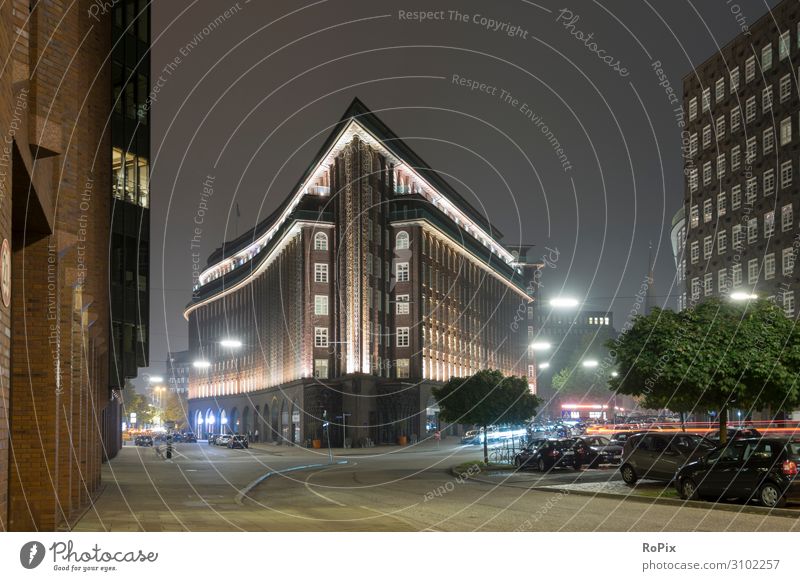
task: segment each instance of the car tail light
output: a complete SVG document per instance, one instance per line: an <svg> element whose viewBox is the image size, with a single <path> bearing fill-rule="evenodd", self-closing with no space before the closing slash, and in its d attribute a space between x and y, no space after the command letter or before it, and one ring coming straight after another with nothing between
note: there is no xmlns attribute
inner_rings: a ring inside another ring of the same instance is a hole
<svg viewBox="0 0 800 581"><path fill-rule="evenodd" d="M798 469L797 465L794 461L788 460L783 462L782 469L782 473L787 476L796 476L798 473Z"/></svg>
<svg viewBox="0 0 800 581"><path fill-rule="evenodd" d="M548 454L550 457L554 457L558 455L558 453L556 450L552 450L548 452Z"/></svg>

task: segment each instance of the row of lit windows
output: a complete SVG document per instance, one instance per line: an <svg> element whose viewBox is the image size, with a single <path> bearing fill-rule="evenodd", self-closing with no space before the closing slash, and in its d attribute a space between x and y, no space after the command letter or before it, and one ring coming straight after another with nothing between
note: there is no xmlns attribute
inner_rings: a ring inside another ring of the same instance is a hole
<svg viewBox="0 0 800 581"><path fill-rule="evenodd" d="M723 294L741 284L741 265L734 265L732 272L732 277L728 277L727 269L721 269L717 272L718 292ZM705 296L709 296L713 294L713 273L706 273L701 281L699 278L692 279L691 290L691 297L693 301L700 300L701 292ZM784 312L787 316L794 316L795 310L794 291L785 291L781 293ZM748 262L748 274L751 281L747 284L756 284L758 280L758 259L754 259ZM679 309L687 306L685 296L683 300L679 300Z"/></svg>
<svg viewBox="0 0 800 581"><path fill-rule="evenodd" d="M758 217L752 217L747 220L746 224L734 224L731 229L731 247L736 250L742 250L746 235L748 245L757 243L759 236L759 222ZM712 256L715 239L718 255L726 254L728 247L727 228L716 231L716 236L710 235L706 236L703 241L703 258L707 260ZM775 213L773 209L763 215L763 236L766 240L775 234ZM786 204L781 211L781 228L782 232L790 231L793 226L793 219L792 204ZM693 240L690 245L690 259L692 264L696 264L700 256L699 240Z"/></svg>
<svg viewBox="0 0 800 581"><path fill-rule="evenodd" d="M711 161L704 162L702 172L702 178L703 186L710 186L712 182L712 177L715 173L718 181L724 178L727 171L726 154L722 153L718 158L715 172ZM793 163L790 159L780 163L778 175L780 182L780 189L787 189L792 185L793 175ZM776 168L770 168L763 171L761 182L764 195L768 196L775 192L776 184ZM690 168L688 178L689 191L694 194L699 188L699 168ZM752 176L746 179L747 192L752 192L755 196L758 186L758 176ZM740 192L742 186L733 186ZM752 142L755 146L755 137ZM732 156L732 160L738 159ZM739 153L735 151L731 153Z"/></svg>
<svg viewBox="0 0 800 581"><path fill-rule="evenodd" d="M781 253L782 267L782 274L785 276L791 276L794 272L794 263L795 257L793 249L791 247L783 249ZM771 280L775 278L776 269L775 252L765 254L763 263L764 271L764 280ZM759 258L748 259L748 284L754 284L758 282L760 274L759 267ZM742 283L742 269L741 264L733 264L732 269L733 288ZM724 276L719 279L720 288L720 292L725 291ZM713 292L711 288L707 287L707 294ZM720 273L726 274L726 269L721 269ZM692 284L700 279L694 278ZM706 277L711 276L707 272Z"/></svg>
<svg viewBox="0 0 800 581"><path fill-rule="evenodd" d="M761 136L761 152L764 157L774 152L776 143L774 127L770 126L763 130ZM779 142L781 146L789 145L793 138L792 117L786 117L779 123ZM758 155L758 148L757 135L752 135L746 139L745 148L745 162L751 164L755 162ZM741 145L737 144L731 147L730 162L731 171L740 170L742 158ZM717 176L719 180L725 175L727 166L727 156L725 151L717 155ZM689 136L689 157L695 157L698 153L697 134L695 133ZM710 132L703 130L703 150L710 146ZM710 166L710 160L705 166ZM724 124L723 126L723 138L724 136Z"/></svg>

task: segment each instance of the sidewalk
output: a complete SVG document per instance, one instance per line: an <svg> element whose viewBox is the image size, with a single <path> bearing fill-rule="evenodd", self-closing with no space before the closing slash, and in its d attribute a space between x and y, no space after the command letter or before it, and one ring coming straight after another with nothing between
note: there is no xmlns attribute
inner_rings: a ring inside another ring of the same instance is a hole
<svg viewBox="0 0 800 581"><path fill-rule="evenodd" d="M427 453L457 450L462 446L458 438L453 437L437 443L431 439L426 440L413 444L402 446L395 444L386 444L365 448L350 448L334 447L330 449L335 457L362 456L377 456L389 454ZM289 455L293 452L305 452L315 456L322 455L327 455L329 449L325 447L315 449L302 446L271 443L251 443L249 445L251 449L284 456Z"/></svg>

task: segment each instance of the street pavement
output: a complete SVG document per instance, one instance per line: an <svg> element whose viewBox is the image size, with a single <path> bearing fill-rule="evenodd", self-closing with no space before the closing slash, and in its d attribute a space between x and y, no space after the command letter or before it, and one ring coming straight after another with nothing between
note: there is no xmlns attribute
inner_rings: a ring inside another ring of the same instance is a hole
<svg viewBox="0 0 800 581"><path fill-rule="evenodd" d="M480 448L442 442L439 447L427 441L415 446L333 450L334 464L329 463L328 450L308 450L289 446L254 445L248 450L233 450L204 444L176 444L173 460L161 459L152 448L125 447L116 458L103 467L104 491L74 527L79 531L579 531L800 531L799 519L703 508L670 506L627 499L573 494L567 490L574 485L618 486L618 472L611 467L599 470L560 470L547 474L532 472L481 475L478 479L461 479L452 475L452 466L483 457ZM542 489L557 484L559 489Z"/></svg>

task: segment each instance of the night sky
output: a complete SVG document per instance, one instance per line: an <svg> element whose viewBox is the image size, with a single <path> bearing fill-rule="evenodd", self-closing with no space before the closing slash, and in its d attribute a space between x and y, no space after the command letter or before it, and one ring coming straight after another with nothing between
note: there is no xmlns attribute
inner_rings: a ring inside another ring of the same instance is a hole
<svg viewBox="0 0 800 581"><path fill-rule="evenodd" d="M399 3L384 1L165 0L153 2L151 67L155 96L152 107L151 368L143 372L163 374L166 351L187 348L187 327L181 313L191 294L193 259L203 261L225 239L253 227L286 197L354 96L359 98L504 233L503 242L536 245L528 257L559 256L543 277L542 297L570 295L585 301L585 308L614 310L616 328L623 326L647 271L649 245L652 241L657 302L673 308L678 291L669 234L671 219L681 205L683 193L680 130L671 91L682 101L682 78L774 6L778 1L675 0L536 2L524 0ZM203 216L201 205L204 182L212 181L214 193ZM435 11L420 22L414 11Z"/></svg>

